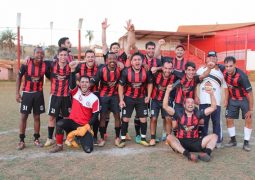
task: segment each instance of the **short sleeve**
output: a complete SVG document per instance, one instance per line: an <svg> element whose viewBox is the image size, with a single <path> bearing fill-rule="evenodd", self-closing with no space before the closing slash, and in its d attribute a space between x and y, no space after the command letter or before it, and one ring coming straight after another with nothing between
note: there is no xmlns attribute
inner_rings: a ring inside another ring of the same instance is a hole
<svg viewBox="0 0 255 180"><path fill-rule="evenodd" d="M92 105L92 113L95 113L99 111L99 99L97 98Z"/></svg>
<svg viewBox="0 0 255 180"><path fill-rule="evenodd" d="M127 60L127 54L124 52L118 57L125 61Z"/></svg>
<svg viewBox="0 0 255 180"><path fill-rule="evenodd" d="M177 111L175 109L175 112L173 116L173 120L176 121L176 120L180 120L182 115L180 114L183 112Z"/></svg>
<svg viewBox="0 0 255 180"><path fill-rule="evenodd" d="M196 110L196 116L199 118L197 119L201 119L205 118L205 110L203 109L199 109L201 110Z"/></svg>
<svg viewBox="0 0 255 180"><path fill-rule="evenodd" d="M199 75L195 75L194 78L195 83L198 84L202 82L199 77Z"/></svg>
<svg viewBox="0 0 255 180"><path fill-rule="evenodd" d="M241 81L240 82L243 87L246 91L247 92L251 92L252 91L252 87L247 75L243 73L241 75Z"/></svg>
<svg viewBox="0 0 255 180"><path fill-rule="evenodd" d="M119 83L121 86L125 86L126 85L127 77L127 72L128 68L125 68L125 69L121 71L121 76L119 82Z"/></svg>
<svg viewBox="0 0 255 180"><path fill-rule="evenodd" d="M173 73L178 79L182 79L184 77L185 73L180 71L174 70L173 69Z"/></svg>
<svg viewBox="0 0 255 180"><path fill-rule="evenodd" d="M219 69L223 72L224 72L225 68L225 66L221 64L218 64Z"/></svg>
<svg viewBox="0 0 255 180"><path fill-rule="evenodd" d="M147 83L149 84L153 83L153 79L152 72L150 71L145 72L147 73Z"/></svg>
<svg viewBox="0 0 255 180"><path fill-rule="evenodd" d="M27 65L22 64L19 71L19 76L21 77L26 73L27 69Z"/></svg>

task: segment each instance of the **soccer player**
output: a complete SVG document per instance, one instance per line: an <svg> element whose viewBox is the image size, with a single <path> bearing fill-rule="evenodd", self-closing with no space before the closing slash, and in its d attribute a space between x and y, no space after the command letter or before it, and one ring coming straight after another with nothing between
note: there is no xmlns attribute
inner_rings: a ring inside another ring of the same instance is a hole
<svg viewBox="0 0 255 180"><path fill-rule="evenodd" d="M145 46L146 50L146 54L144 55L142 55L143 62L143 66L147 71L151 71L153 75L154 74L159 71L162 70L162 65L160 60L155 57L155 50L156 46L154 42L150 41L148 42L147 42ZM136 143L140 144L141 140L141 130L140 121L138 117L136 116L134 120L136 135L135 139Z"/></svg>
<svg viewBox="0 0 255 180"><path fill-rule="evenodd" d="M126 135L128 127L128 123L131 117L132 113L135 107L137 117L139 117L141 126L141 144L145 146L150 146L146 141L147 123L147 116L148 114L147 109L147 105L150 99L150 95L152 91L152 80L151 76L150 71L146 71L144 67L142 67L142 56L138 53L134 53L131 57L131 64L132 66L123 70L121 75L120 82L118 89L120 102L119 104L122 109L122 113L123 121L121 127L121 142L119 147L124 147L125 145ZM147 86L147 98L145 94L146 90Z"/></svg>
<svg viewBox="0 0 255 180"><path fill-rule="evenodd" d="M174 117L175 121L172 121L172 127L177 129L177 133L176 137L171 134L167 136L167 142L172 149L184 155L190 160L195 162L199 159L208 162L211 158L211 154L216 145L217 139L217 134L212 134L208 135L201 139L198 134L198 126L203 123L202 120L205 116L207 116L216 110L216 100L214 94L212 90L212 86L207 87L206 91L210 96L211 102L211 106L205 109L197 110L195 107L194 99L190 98L186 98L184 101L184 109L176 112L173 108L168 105L169 99L169 95L172 89L172 85L168 85L163 102L163 107L170 115ZM198 156L190 152L200 152Z"/></svg>
<svg viewBox="0 0 255 180"><path fill-rule="evenodd" d="M47 64L43 61L44 57L44 51L41 46L34 49L34 56L29 58L26 64L21 65L20 70L17 76L16 83L16 102L21 103L20 110L21 116L19 128L21 133L19 134L20 140L17 147L18 150L21 150L25 148L25 133L27 121L28 117L33 109L34 125L34 145L38 147L43 147L39 139L40 137L40 114L45 113L45 106L43 93L43 89L44 75L45 75L49 78L48 68ZM22 93L22 97L20 94L20 89L21 83L23 76L24 78Z"/></svg>
<svg viewBox="0 0 255 180"><path fill-rule="evenodd" d="M78 85L76 85L76 74L75 69L78 63L75 62L70 65L71 67L70 86L71 91L70 91L72 98L72 108L68 119L63 119L58 121L56 129L57 133L56 134L56 146L50 150L50 153L55 153L63 150L63 130L67 134L72 131L77 129L79 127L89 124L89 128L91 125L92 127L94 122L98 119L99 109L99 101L98 97L89 90L90 82L90 78L87 76L82 76L80 77ZM80 138L81 145L86 153L89 153L93 151L93 136L88 130L85 135Z"/></svg>
<svg viewBox="0 0 255 180"><path fill-rule="evenodd" d="M108 113L109 110L113 113L115 121L115 134L116 132L115 141L115 145L119 147L120 140L119 135L120 137L120 110L119 106L118 89L118 83L120 76L120 70L117 65L117 55L113 52L109 52L107 55L107 64L98 71L96 76L91 79L91 85L98 84L99 82L100 86L99 88L100 90L100 94L99 92L101 108L100 115L100 132L101 138L99 142L98 146L104 146L105 144L105 136L104 138L106 131L106 120Z"/></svg>
<svg viewBox="0 0 255 180"><path fill-rule="evenodd" d="M120 44L117 42L115 42L110 45L110 49L108 48L106 40L106 31L109 26L108 22L107 24L107 19L105 19L102 23L102 43L103 55L106 65L107 63L107 55L109 52L113 52L117 55L118 59L117 64L121 71L124 67L125 67L128 56L130 56L130 49L133 45L131 44L134 44L134 40L135 36L134 31L134 27L130 20L127 21L126 30L128 31L127 44L124 48L124 51L120 50ZM105 132L107 132L107 129L109 121L109 117L110 113L108 113L106 117L106 127ZM127 132L127 140L131 140L131 139ZM105 133L105 139L109 136L107 135L109 134Z"/></svg>
<svg viewBox="0 0 255 180"><path fill-rule="evenodd" d="M172 74L173 66L172 62L170 61L165 61L162 68L162 71L156 72L158 73L153 74L153 89L151 97L152 98L151 103L151 108L150 106L151 113L150 130L151 136L150 145L153 146L156 144L156 136L157 120L160 112L161 110L162 119L166 121L166 130L167 134L171 134L171 122L172 124L171 118L167 112L163 109L162 102L165 94L166 88L169 84L173 84L174 81L176 81L176 77Z"/></svg>
<svg viewBox="0 0 255 180"><path fill-rule="evenodd" d="M173 72L180 80L180 86L177 87L176 92L175 101L175 105L174 107L175 111L182 110L183 110L183 103L186 98L190 98L194 99L195 97L195 92L197 84L201 82L204 78L208 76L211 70L215 65L215 63L213 62L209 62L207 65L207 70L205 71L200 75L196 75L196 67L194 62L188 61L185 65L185 72L182 72L174 70Z"/></svg>
<svg viewBox="0 0 255 180"><path fill-rule="evenodd" d="M253 94L252 87L249 80L247 76L243 71L236 67L236 61L235 57L231 56L227 56L224 60L224 65L219 65L220 70L222 71L226 82L228 87L229 95L225 104L226 108L226 115L228 132L231 139L225 146L228 147L236 146L237 145L235 129L234 123L234 119L239 119L239 112L241 108L242 114L242 119L245 119L244 135L244 139L243 150L247 151L251 151L251 146L250 148L249 141L251 136L252 130L252 116L254 112L253 109Z"/></svg>
<svg viewBox="0 0 255 180"><path fill-rule="evenodd" d="M85 64L84 62L80 63L78 61L76 62L80 64L76 67L76 68L75 72L78 73L78 78L83 76L87 76L91 79L92 77L96 76L97 72L99 68L96 64L95 61L96 57L95 56L95 52L92 50L87 50L85 53L85 58L84 56ZM96 119L93 125L94 139L94 145L98 145L98 141L97 137L99 126L99 121L100 120ZM92 89L89 90L92 91L99 99L99 88L98 90L99 85L97 84L95 84Z"/></svg>
<svg viewBox="0 0 255 180"><path fill-rule="evenodd" d="M50 67L51 79L51 90L49 104L49 109L48 113L50 117L48 124L48 137L44 145L46 147L50 146L54 144L53 135L55 124L56 118L60 117L67 118L71 109L71 101L69 91L69 85L70 73L71 73L69 65L67 61L68 55L68 49L63 47L59 48L58 53L57 60L52 62Z"/></svg>
<svg viewBox="0 0 255 180"><path fill-rule="evenodd" d="M228 91L227 86L222 73L218 67L217 64L217 53L214 51L209 51L206 59L206 63L208 63L212 61L215 65L215 66L211 71L209 75L205 78L204 78L199 87L199 96L200 102L199 109L205 109L211 105L211 102L209 94L206 91L205 87L208 83L212 85L213 87L213 91L216 98L217 108L213 113L208 116L207 115L204 119L204 126L202 130L202 135L204 136L208 135L208 131L209 121L211 117L213 128L213 133L217 134L218 138L217 143L217 148L223 147L221 143L223 139L222 134L221 112L221 91L223 87L225 91ZM200 75L208 69L207 67L202 67L197 70L197 75Z"/></svg>

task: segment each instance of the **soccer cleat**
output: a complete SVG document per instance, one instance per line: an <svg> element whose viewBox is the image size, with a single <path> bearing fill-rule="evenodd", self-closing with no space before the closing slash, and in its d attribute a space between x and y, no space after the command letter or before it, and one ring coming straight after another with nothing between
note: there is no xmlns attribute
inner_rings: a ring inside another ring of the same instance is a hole
<svg viewBox="0 0 255 180"><path fill-rule="evenodd" d="M164 141L166 140L167 136L166 132L163 132L162 135L161 140Z"/></svg>
<svg viewBox="0 0 255 180"><path fill-rule="evenodd" d="M65 145L68 145L66 146L71 147L72 145L72 143L70 141L66 140L65 141Z"/></svg>
<svg viewBox="0 0 255 180"><path fill-rule="evenodd" d="M207 162L209 162L211 158L211 156L206 153L199 153L198 158L199 159L202 161Z"/></svg>
<svg viewBox="0 0 255 180"><path fill-rule="evenodd" d="M25 142L19 142L17 146L17 150L23 150L25 147Z"/></svg>
<svg viewBox="0 0 255 180"><path fill-rule="evenodd" d="M54 140L52 139L47 138L46 143L45 141L44 147L48 147L53 145L54 144Z"/></svg>
<svg viewBox="0 0 255 180"><path fill-rule="evenodd" d="M94 146L98 146L98 142L97 138L93 138L93 140Z"/></svg>
<svg viewBox="0 0 255 180"><path fill-rule="evenodd" d="M158 142L159 144L160 140L157 136L155 140L157 144Z"/></svg>
<svg viewBox="0 0 255 180"><path fill-rule="evenodd" d="M216 146L217 149L221 149L225 147L224 146L222 143L217 143Z"/></svg>
<svg viewBox="0 0 255 180"><path fill-rule="evenodd" d="M196 154L190 153L189 152L188 160L189 160L193 162L197 162L198 160L198 158Z"/></svg>
<svg viewBox="0 0 255 180"><path fill-rule="evenodd" d="M230 147L237 146L237 142L232 140L230 140L226 145L225 143L225 147Z"/></svg>
<svg viewBox="0 0 255 180"><path fill-rule="evenodd" d="M135 142L138 144L140 144L141 140L141 136L139 135L138 134L135 138Z"/></svg>
<svg viewBox="0 0 255 180"><path fill-rule="evenodd" d="M63 145L56 145L48 152L53 153L54 153L58 152L63 151Z"/></svg>
<svg viewBox="0 0 255 180"><path fill-rule="evenodd" d="M104 135L104 140L106 141L108 138L108 134L106 132Z"/></svg>
<svg viewBox="0 0 255 180"><path fill-rule="evenodd" d="M119 139L121 138L116 138L115 141L115 146L119 146L121 140Z"/></svg>
<svg viewBox="0 0 255 180"><path fill-rule="evenodd" d="M123 140L121 140L119 144L118 143L117 147L122 148L126 147L125 146L125 141Z"/></svg>
<svg viewBox="0 0 255 180"><path fill-rule="evenodd" d="M156 140L155 139L151 139L149 144L151 145L149 146L155 146L156 144Z"/></svg>
<svg viewBox="0 0 255 180"><path fill-rule="evenodd" d="M43 144L38 140L40 139L38 139L34 141L34 145L37 147L43 147Z"/></svg>
<svg viewBox="0 0 255 180"><path fill-rule="evenodd" d="M140 144L144 146L150 146L150 144L145 140L141 140Z"/></svg>
<svg viewBox="0 0 255 180"><path fill-rule="evenodd" d="M105 141L103 139L99 139L98 141L98 145L99 147L103 147L105 145Z"/></svg>
<svg viewBox="0 0 255 180"><path fill-rule="evenodd" d="M243 147L243 151L244 150L248 152L251 151L251 147L250 147L249 143L244 143Z"/></svg>
<svg viewBox="0 0 255 180"><path fill-rule="evenodd" d="M131 141L132 140L128 133L126 133L126 139L127 141Z"/></svg>

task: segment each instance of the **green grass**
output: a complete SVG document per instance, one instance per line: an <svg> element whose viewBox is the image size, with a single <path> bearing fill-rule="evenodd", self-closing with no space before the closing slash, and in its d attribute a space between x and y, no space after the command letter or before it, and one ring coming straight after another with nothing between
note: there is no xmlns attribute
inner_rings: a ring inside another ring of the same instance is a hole
<svg viewBox="0 0 255 180"><path fill-rule="evenodd" d="M195 164L186 160L182 155L174 153L170 148L163 143L159 143L156 147L143 147L134 143L134 141L127 143L127 147L123 149L119 149L114 146L114 134L113 121L110 122L108 130L110 136L105 147L101 148L95 147L94 153L86 154L80 149L73 149L65 147L63 152L56 154L48 154L49 148L37 148L33 146L33 119L29 116L28 125L29 129L26 134L26 142L27 148L22 151L17 151L16 146L18 142L18 127L20 114L19 113L19 105L15 100L15 82L0 82L0 123L0 179L97 179L255 179L255 149L248 153L241 150L243 135L243 127L244 123L241 119L236 121L239 146L234 148L227 148L215 150L211 162L207 163L200 162ZM41 117L41 138L44 142L47 137L47 126L48 116L44 113ZM46 83L44 93L46 106L48 106L49 83ZM228 136L226 133L225 119L223 117L224 142L228 142ZM134 137L134 131L133 122L131 122L129 128L130 135ZM162 123L159 118L158 134L161 133ZM254 134L250 142L254 145Z"/></svg>

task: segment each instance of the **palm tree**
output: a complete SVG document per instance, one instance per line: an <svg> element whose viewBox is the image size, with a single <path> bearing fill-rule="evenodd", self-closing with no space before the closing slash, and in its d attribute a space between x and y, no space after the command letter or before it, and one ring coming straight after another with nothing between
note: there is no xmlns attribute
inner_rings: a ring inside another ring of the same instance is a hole
<svg viewBox="0 0 255 180"><path fill-rule="evenodd" d="M14 41L15 41L17 37L17 34L12 32L13 31L8 29L4 31L3 31L0 36L0 43L2 48L8 48L10 53L13 50L11 49L15 49L15 47Z"/></svg>
<svg viewBox="0 0 255 180"><path fill-rule="evenodd" d="M94 35L92 30L87 30L86 33L85 38L88 38L89 42L89 45L91 45L91 41L94 39Z"/></svg>
<svg viewBox="0 0 255 180"><path fill-rule="evenodd" d="M17 34L13 32L11 31L13 30L7 29L6 30L1 32L0 37L0 48L2 51L5 57L7 57L9 59L14 59L16 55L15 50L16 52L16 47L14 43L15 39L16 41L17 35Z"/></svg>

